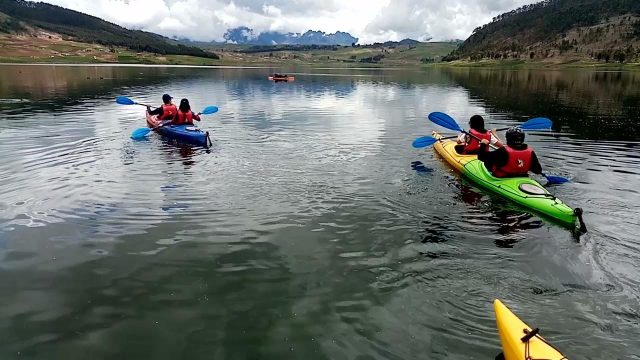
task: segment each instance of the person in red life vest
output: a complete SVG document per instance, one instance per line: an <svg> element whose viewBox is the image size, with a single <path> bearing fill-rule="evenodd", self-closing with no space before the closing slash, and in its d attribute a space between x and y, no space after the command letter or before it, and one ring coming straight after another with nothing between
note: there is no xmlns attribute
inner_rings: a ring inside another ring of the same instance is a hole
<svg viewBox="0 0 640 360"><path fill-rule="evenodd" d="M158 120L170 120L174 117L178 110L176 106L172 102L172 97L168 94L164 94L162 97L163 103L160 107L154 110L151 110L150 107L147 107L147 110L150 115L158 115Z"/></svg>
<svg viewBox="0 0 640 360"><path fill-rule="evenodd" d="M505 178L506 177L527 177L529 171L538 174L542 174L542 168L533 149L524 143L525 135L523 130L516 127L512 127L506 131L506 145L494 151L490 152L485 151L489 145L489 141L485 139L481 141L478 159L483 162L487 169L489 169L495 177Z"/></svg>
<svg viewBox="0 0 640 360"><path fill-rule="evenodd" d="M193 120L201 121L201 119L199 115L191 111L190 104L187 98L181 100L178 110L173 119L171 124L178 125L193 125Z"/></svg>
<svg viewBox="0 0 640 360"><path fill-rule="evenodd" d="M481 115L475 115L470 118L469 123L470 129L469 134L461 133L457 140L458 145L455 146L455 150L460 154L465 154L469 155L474 154L478 154L480 150L480 140L486 139L492 145L498 148L502 147L502 143L495 133L495 130L489 131L485 129L484 120ZM486 151L488 151L487 147Z"/></svg>

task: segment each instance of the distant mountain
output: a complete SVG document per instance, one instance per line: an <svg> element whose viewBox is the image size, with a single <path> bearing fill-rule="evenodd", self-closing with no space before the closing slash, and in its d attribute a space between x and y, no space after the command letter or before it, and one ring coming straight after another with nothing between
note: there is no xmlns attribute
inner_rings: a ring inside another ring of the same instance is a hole
<svg viewBox="0 0 640 360"><path fill-rule="evenodd" d="M117 46L126 47L135 51L146 51L161 54L188 55L200 57L218 59L218 55L195 47L169 43L170 39L153 33L136 30L129 30L93 16L46 3L21 0L0 0L0 13L5 14L0 17L0 32L13 33L28 32L34 28L40 28L80 42L96 43L108 46Z"/></svg>
<svg viewBox="0 0 640 360"><path fill-rule="evenodd" d="M527 5L495 17L492 22L475 29L470 37L461 44L459 48L450 55L450 59L464 58L474 60L490 58L495 59L547 59L557 57L580 59L615 60L621 62L627 60L640 58L640 0L547 0Z"/></svg>
<svg viewBox="0 0 640 360"><path fill-rule="evenodd" d="M327 33L320 31L314 31L310 30L304 33L284 33L271 31L255 34L254 30L245 26L229 29L223 36L226 42L238 44L265 45L350 45L357 42L358 38L352 36L348 33L339 31L335 33Z"/></svg>
<svg viewBox="0 0 640 360"><path fill-rule="evenodd" d="M416 45L421 43L422 42L412 39L406 38L396 43L399 45ZM425 42L431 40L431 38L429 38L425 40Z"/></svg>

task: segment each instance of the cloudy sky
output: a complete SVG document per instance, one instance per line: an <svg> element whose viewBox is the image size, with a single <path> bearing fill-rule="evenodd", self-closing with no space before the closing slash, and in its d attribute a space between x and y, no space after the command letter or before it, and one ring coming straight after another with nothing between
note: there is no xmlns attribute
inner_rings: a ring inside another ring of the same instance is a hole
<svg viewBox="0 0 640 360"><path fill-rule="evenodd" d="M412 38L420 40L431 37L435 40L466 39L474 28L490 21L493 16L536 1L526 0L233 0L43 0L51 3L93 15L129 28L143 29L167 36L180 36L203 41L220 40L227 29L240 26L247 26L259 32L268 30L286 32L303 32L310 29L328 32L345 31L359 38L361 43Z"/></svg>

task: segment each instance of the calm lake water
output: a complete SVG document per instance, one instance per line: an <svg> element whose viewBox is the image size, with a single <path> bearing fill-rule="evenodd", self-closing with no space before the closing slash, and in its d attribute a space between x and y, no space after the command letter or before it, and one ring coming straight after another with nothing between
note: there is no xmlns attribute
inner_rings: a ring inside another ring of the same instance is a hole
<svg viewBox="0 0 640 360"><path fill-rule="evenodd" d="M295 83L272 83L265 78L273 69L130 67L0 66L0 359L38 359L492 359L500 350L491 301L498 297L572 359L640 359L640 73L594 72L583 70L550 71L297 69ZM543 115L554 120L554 131L527 134L547 172L572 178L572 182L549 189L572 207L583 207L589 232L583 236L532 215L498 197L488 195L458 176L430 149L414 150L411 140L439 129L425 118L430 111L447 112L464 125L472 114L483 114L495 128ZM175 145L152 133L146 141L131 141L130 132L145 125L143 107L116 105L115 96L126 95L141 103L158 104L163 93L189 98L194 109L216 104L221 112L205 117L201 125L212 133L213 147L208 150ZM410 166L412 161L422 161L429 171L417 173Z"/></svg>

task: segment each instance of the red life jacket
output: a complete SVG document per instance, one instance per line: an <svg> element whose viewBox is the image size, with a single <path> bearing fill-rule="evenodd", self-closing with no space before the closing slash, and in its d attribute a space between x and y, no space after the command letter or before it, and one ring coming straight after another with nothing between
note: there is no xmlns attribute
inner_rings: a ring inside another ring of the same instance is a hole
<svg viewBox="0 0 640 360"><path fill-rule="evenodd" d="M508 177L527 176L531 166L533 150L528 147L523 150L516 150L506 145L504 147L508 154L508 159L506 164L501 167L494 166L492 170L493 175L497 177Z"/></svg>
<svg viewBox="0 0 640 360"><path fill-rule="evenodd" d="M184 124L193 124L193 112L189 110L189 111L185 113L181 111L177 111L177 119L175 123L175 124L179 125Z"/></svg>
<svg viewBox="0 0 640 360"><path fill-rule="evenodd" d="M177 109L176 105L172 104L163 104L162 107L162 113L160 117L159 116L159 120L168 120L173 119L174 115L177 113Z"/></svg>
<svg viewBox="0 0 640 360"><path fill-rule="evenodd" d="M480 146L480 142L472 136L471 136L469 141L467 145L465 146L464 150L464 154L471 154L478 153ZM475 136L481 140L485 139L491 142L491 132L487 131L486 133L482 133L477 131L471 128L469 131L470 134ZM486 147L486 151L489 151L489 147Z"/></svg>

